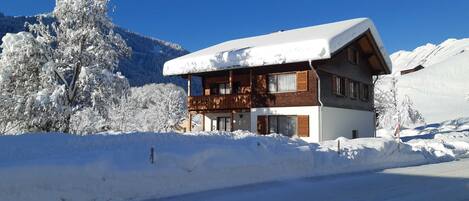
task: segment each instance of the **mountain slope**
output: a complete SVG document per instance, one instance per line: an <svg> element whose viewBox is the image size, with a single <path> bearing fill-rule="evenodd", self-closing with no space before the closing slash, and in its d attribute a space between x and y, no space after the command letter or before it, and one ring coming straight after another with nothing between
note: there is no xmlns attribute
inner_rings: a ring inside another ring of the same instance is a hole
<svg viewBox="0 0 469 201"><path fill-rule="evenodd" d="M121 59L118 69L120 71L128 78L131 85L134 86L141 86L150 83L164 83L171 82L186 89L186 82L184 79L177 77L164 77L162 74L163 63L166 61L189 53L179 45L164 41L143 36L118 27L117 26L115 31L121 35L133 51L131 58L125 58ZM7 33L16 33L25 30L25 22L33 23L36 22L36 17L21 16L17 17L5 16L0 13L0 39Z"/></svg>
<svg viewBox="0 0 469 201"><path fill-rule="evenodd" d="M399 51L394 53L390 56L393 64L393 70L396 74L396 72L412 68L421 65L426 67L435 64L445 61L456 55L469 51L469 38L457 40L458 39L449 39L438 45L431 44L429 43L423 46L419 47L412 51Z"/></svg>
<svg viewBox="0 0 469 201"><path fill-rule="evenodd" d="M412 51L399 51L391 55L394 70L393 75L384 77L382 82L375 87L385 89L391 87L389 83L390 78L393 77L397 79L397 88L399 97L409 96L415 105L415 108L421 112L427 123L437 122L462 117L469 117L469 78L467 77L469 74L469 38L464 39L449 39L438 45L429 44L419 47ZM401 76L399 72L422 64L425 68L419 71Z"/></svg>

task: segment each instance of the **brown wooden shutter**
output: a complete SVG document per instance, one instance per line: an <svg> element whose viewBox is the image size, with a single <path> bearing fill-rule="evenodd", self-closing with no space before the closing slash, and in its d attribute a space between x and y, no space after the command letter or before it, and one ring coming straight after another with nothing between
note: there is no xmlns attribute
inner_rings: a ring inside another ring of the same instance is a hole
<svg viewBox="0 0 469 201"><path fill-rule="evenodd" d="M297 116L298 126L298 136L301 137L309 137L309 116L307 115L300 115L302 116Z"/></svg>
<svg viewBox="0 0 469 201"><path fill-rule="evenodd" d="M308 91L308 71L300 71L296 73L297 81L297 91Z"/></svg>
<svg viewBox="0 0 469 201"><path fill-rule="evenodd" d="M257 133L260 134L264 135L267 134L267 130L268 116L262 116L262 115L257 117Z"/></svg>
<svg viewBox="0 0 469 201"><path fill-rule="evenodd" d="M345 83L344 85L345 85L344 95L345 97L349 97L350 95L349 96L350 88L350 80L347 78L343 78L343 79Z"/></svg>
<svg viewBox="0 0 469 201"><path fill-rule="evenodd" d="M359 91L359 98L360 100L364 100L365 95L364 94L365 90L364 92L365 84L364 83L360 83L359 86L360 90Z"/></svg>
<svg viewBox="0 0 469 201"><path fill-rule="evenodd" d="M353 50L350 46L348 49L347 47L347 59L350 63L354 64L355 59L354 59L356 55L355 55Z"/></svg>
<svg viewBox="0 0 469 201"><path fill-rule="evenodd" d="M266 75L258 75L256 80L257 91L262 92L267 92L267 80Z"/></svg>
<svg viewBox="0 0 469 201"><path fill-rule="evenodd" d="M332 75L332 94L337 94L337 81L335 81L339 78L335 75Z"/></svg>

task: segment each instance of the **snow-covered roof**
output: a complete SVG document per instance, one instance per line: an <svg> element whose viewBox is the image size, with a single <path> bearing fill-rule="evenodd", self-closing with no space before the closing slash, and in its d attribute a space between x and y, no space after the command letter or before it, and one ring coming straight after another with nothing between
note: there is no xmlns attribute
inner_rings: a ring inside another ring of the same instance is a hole
<svg viewBox="0 0 469 201"><path fill-rule="evenodd" d="M283 31L252 37L228 41L203 49L169 61L164 64L163 74L167 76L172 75L179 75L223 70L237 68L253 67L278 64L329 59L333 53L349 43L365 32L369 30L373 37L388 68L392 66L391 62L378 33L372 21L367 18L359 18L349 20L298 29Z"/></svg>

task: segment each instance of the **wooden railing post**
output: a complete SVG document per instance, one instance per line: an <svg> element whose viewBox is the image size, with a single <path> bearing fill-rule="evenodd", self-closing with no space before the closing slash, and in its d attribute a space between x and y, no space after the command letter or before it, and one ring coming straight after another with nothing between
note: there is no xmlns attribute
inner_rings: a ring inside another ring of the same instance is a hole
<svg viewBox="0 0 469 201"><path fill-rule="evenodd" d="M233 94L233 72L231 69L229 72L229 82L230 94Z"/></svg>
<svg viewBox="0 0 469 201"><path fill-rule="evenodd" d="M188 76L187 85L188 89L187 90L188 97L190 97L192 95L191 90L191 83L192 75L189 74Z"/></svg>

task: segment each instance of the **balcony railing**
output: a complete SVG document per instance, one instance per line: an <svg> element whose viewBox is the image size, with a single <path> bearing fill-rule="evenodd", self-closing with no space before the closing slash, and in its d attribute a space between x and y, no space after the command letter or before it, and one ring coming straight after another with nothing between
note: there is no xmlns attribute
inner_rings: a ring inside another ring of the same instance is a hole
<svg viewBox="0 0 469 201"><path fill-rule="evenodd" d="M188 106L189 110L193 111L200 110L214 110L237 109L249 109L251 106L251 94L232 94L230 95L220 95L198 96L190 96L188 99Z"/></svg>

